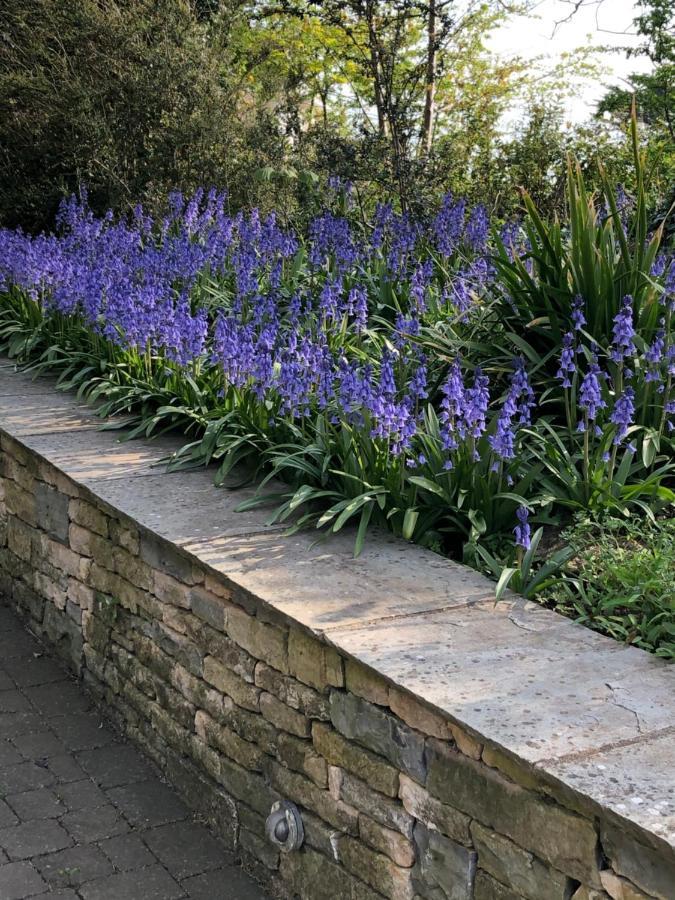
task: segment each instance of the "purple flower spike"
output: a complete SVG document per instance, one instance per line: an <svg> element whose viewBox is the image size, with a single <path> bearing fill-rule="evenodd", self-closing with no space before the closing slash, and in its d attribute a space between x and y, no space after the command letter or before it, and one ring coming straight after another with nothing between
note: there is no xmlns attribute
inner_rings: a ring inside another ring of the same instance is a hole
<svg viewBox="0 0 675 900"><path fill-rule="evenodd" d="M521 505L516 512L518 523L513 530L514 532L516 545L526 550L530 549L531 543L531 529L528 522L529 512L527 507Z"/></svg>
<svg viewBox="0 0 675 900"><path fill-rule="evenodd" d="M611 357L613 361L620 364L624 359L633 356L636 351L634 342L635 332L633 321L633 298L627 294L623 299L621 308L614 319L613 335Z"/></svg>
<svg viewBox="0 0 675 900"><path fill-rule="evenodd" d="M634 402L635 398L635 394L632 387L627 387L623 393L616 401L614 408L610 417L610 421L617 426L617 432L614 439L614 444L618 446L624 439L628 431L634 420L635 408Z"/></svg>
<svg viewBox="0 0 675 900"><path fill-rule="evenodd" d="M595 421L599 410L606 407L606 403L602 398L600 382L600 378L605 377L598 364L596 357L593 357L589 371L583 379L579 391L579 404L587 415L590 421Z"/></svg>
<svg viewBox="0 0 675 900"><path fill-rule="evenodd" d="M584 312L585 302L581 295L576 295L572 305L571 317L575 330L577 331L581 330L586 323Z"/></svg>
<svg viewBox="0 0 675 900"><path fill-rule="evenodd" d="M555 376L561 381L563 388L572 388L572 383L570 376L574 374L576 370L575 357L575 339L572 332L567 332L563 337L559 368Z"/></svg>

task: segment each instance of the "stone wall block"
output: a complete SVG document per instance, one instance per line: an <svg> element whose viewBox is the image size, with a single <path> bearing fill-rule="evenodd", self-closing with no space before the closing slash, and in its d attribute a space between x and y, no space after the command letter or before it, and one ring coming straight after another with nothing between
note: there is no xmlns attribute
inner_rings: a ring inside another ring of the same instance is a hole
<svg viewBox="0 0 675 900"><path fill-rule="evenodd" d="M83 610L92 610L94 599L94 593L93 589L74 578L69 577L67 584L67 596L69 600L77 605Z"/></svg>
<svg viewBox="0 0 675 900"><path fill-rule="evenodd" d="M659 900L671 900L675 883L675 857L672 852L668 854L637 842L629 832L614 825L607 824L601 830L601 841L603 852L610 862L613 870L619 875L630 881L638 888Z"/></svg>
<svg viewBox="0 0 675 900"><path fill-rule="evenodd" d="M335 690L331 694L331 720L335 728L346 737L385 757L395 766L419 782L424 783L427 771L425 756L425 743L423 735L415 731L395 717L361 698Z"/></svg>
<svg viewBox="0 0 675 900"><path fill-rule="evenodd" d="M208 656L203 661L203 679L223 694L227 694L239 706L254 711L258 711L260 707L260 690L242 679L231 669L221 664L214 657Z"/></svg>
<svg viewBox="0 0 675 900"><path fill-rule="evenodd" d="M115 544L123 548L133 555L139 555L140 551L140 537L138 529L134 526L130 524L126 524L116 519L111 519L108 524L109 535Z"/></svg>
<svg viewBox="0 0 675 900"><path fill-rule="evenodd" d="M137 556L120 547L113 547L113 567L115 572L129 582L143 591L146 592L153 590L154 580L154 571Z"/></svg>
<svg viewBox="0 0 675 900"><path fill-rule="evenodd" d="M298 853L282 854L280 860L280 872L283 882L288 888L293 898L299 897L303 900L355 900L380 900L381 894L374 894L364 885L352 876L339 865L330 861L327 857L308 846L304 846ZM370 891L369 895L362 893L364 889Z"/></svg>
<svg viewBox="0 0 675 900"><path fill-rule="evenodd" d="M195 715L195 730L198 736L206 743L244 768L254 771L262 771L264 755L258 746L243 739L235 732L217 723L205 712L198 710Z"/></svg>
<svg viewBox="0 0 675 900"><path fill-rule="evenodd" d="M33 471L8 452L2 452L0 455L0 475L4 478L14 482L22 489L29 492L33 492L34 488L35 476Z"/></svg>
<svg viewBox="0 0 675 900"><path fill-rule="evenodd" d="M288 674L288 634L277 627L260 622L239 607L233 606L228 610L226 627L229 636L232 640L255 658L263 660L273 667Z"/></svg>
<svg viewBox="0 0 675 900"><path fill-rule="evenodd" d="M311 743L288 733L281 731L277 738L277 757L280 762L293 770L304 774L314 782L319 788L328 789L328 767L325 759L317 753Z"/></svg>
<svg viewBox="0 0 675 900"><path fill-rule="evenodd" d="M389 685L383 678L371 669L353 659L347 658L345 662L345 684L347 691L356 695L372 703L384 706L389 706Z"/></svg>
<svg viewBox="0 0 675 900"><path fill-rule="evenodd" d="M413 871L414 882L425 897L431 888L430 897L435 900L437 892L433 889L441 889L440 897L446 897L450 900L472 900L474 893L474 885L477 861L476 853L417 822L414 831L414 838L418 862Z"/></svg>
<svg viewBox="0 0 675 900"><path fill-rule="evenodd" d="M329 700L325 695L291 677L284 674L260 661L255 668L254 678L257 686L272 694L288 706L301 712L309 718L326 721L330 719Z"/></svg>
<svg viewBox="0 0 675 900"><path fill-rule="evenodd" d="M230 600L232 597L232 591L230 586L225 582L224 578L206 572L204 578L204 586L207 591L225 600Z"/></svg>
<svg viewBox="0 0 675 900"><path fill-rule="evenodd" d="M399 796L406 811L425 825L469 847L473 843L470 831L470 817L451 806L443 803L429 794L427 790L405 775L401 774L400 779Z"/></svg>
<svg viewBox="0 0 675 900"><path fill-rule="evenodd" d="M269 869L273 871L277 870L279 866L280 854L278 850L265 838L243 826L239 830L239 843L242 849L252 855L261 862Z"/></svg>
<svg viewBox="0 0 675 900"><path fill-rule="evenodd" d="M525 787L535 791L541 788L541 783L536 772L525 767L499 748L486 744L483 749L480 757L485 764L502 772L511 780Z"/></svg>
<svg viewBox="0 0 675 900"><path fill-rule="evenodd" d="M30 561L32 556L32 551L35 540L35 533L33 529L20 519L14 516L10 516L7 525L7 547L20 559L26 561Z"/></svg>
<svg viewBox="0 0 675 900"><path fill-rule="evenodd" d="M311 735L311 723L309 719L297 711L287 706L270 693L262 692L260 696L260 711L265 719L270 722L277 728L297 736L306 738Z"/></svg>
<svg viewBox="0 0 675 900"><path fill-rule="evenodd" d="M201 629L202 639L202 646L207 654L213 656L216 660L229 668L247 682L253 683L257 660L225 634L221 634L211 627L202 624Z"/></svg>
<svg viewBox="0 0 675 900"><path fill-rule="evenodd" d="M278 733L277 728L258 713L254 713L237 706L230 697L224 696L220 721L248 741L258 744L264 752L271 756L277 756Z"/></svg>
<svg viewBox="0 0 675 900"><path fill-rule="evenodd" d="M493 876L496 880L509 885L528 900L540 900L543 896L549 900L569 900L574 888L574 882L562 873L544 864L531 853L519 847L508 839L484 827L476 822L472 822L471 832L478 857L479 866Z"/></svg>
<svg viewBox="0 0 675 900"><path fill-rule="evenodd" d="M36 509L36 501L34 493L25 490L13 481L6 480L4 487L4 499L5 505L9 513L16 516L29 525L35 527L39 524Z"/></svg>
<svg viewBox="0 0 675 900"><path fill-rule="evenodd" d="M521 895L493 879L490 875L481 870L477 870L476 876L474 894L474 900L524 900Z"/></svg>
<svg viewBox="0 0 675 900"><path fill-rule="evenodd" d="M410 869L399 867L388 857L371 849L356 839L348 836L340 837L338 848L340 862L352 873L391 900L413 900L414 890Z"/></svg>
<svg viewBox="0 0 675 900"><path fill-rule="evenodd" d="M397 831L404 835L408 840L412 839L414 821L401 804L386 797L373 790L364 782L350 774L336 767L331 766L329 770L329 781L333 795L344 801L370 817L382 825Z"/></svg>
<svg viewBox="0 0 675 900"><path fill-rule="evenodd" d="M409 726L423 733L444 740L452 739L451 726L447 719L421 702L409 693L392 686L389 692L389 705L392 711Z"/></svg>
<svg viewBox="0 0 675 900"><path fill-rule="evenodd" d="M202 709L218 720L222 715L223 707L223 698L220 692L208 686L203 680L195 676L184 667L179 664L174 664L170 676L172 685L194 706Z"/></svg>
<svg viewBox="0 0 675 900"><path fill-rule="evenodd" d="M388 856L396 865L406 868L411 867L415 861L415 851L412 843L399 832L388 828L375 821L363 813L359 818L359 837L375 850Z"/></svg>
<svg viewBox="0 0 675 900"><path fill-rule="evenodd" d="M338 831L354 834L358 833L358 811L346 803L334 799L329 792L318 788L312 781L274 761L268 760L266 764L266 772L270 783L281 796L291 800L300 806L305 807L325 821L334 826Z"/></svg>
<svg viewBox="0 0 675 900"><path fill-rule="evenodd" d="M163 571L178 580L190 585L197 583L194 575L192 562L172 545L158 537L147 532L143 532L140 536L139 554L141 558L151 569Z"/></svg>
<svg viewBox="0 0 675 900"><path fill-rule="evenodd" d="M75 498L81 495L80 488L66 475L50 463L38 460L31 458L28 464L33 471L37 479L44 482L55 490L69 498Z"/></svg>
<svg viewBox="0 0 675 900"><path fill-rule="evenodd" d="M203 673L203 656L198 646L185 635L174 631L162 623L154 632L155 639L162 650L174 658L194 675L201 677Z"/></svg>
<svg viewBox="0 0 675 900"><path fill-rule="evenodd" d="M310 635L295 628L290 630L288 646L289 671L292 676L320 691L325 691L332 687L341 687L344 683L342 660L337 651L314 638Z"/></svg>
<svg viewBox="0 0 675 900"><path fill-rule="evenodd" d="M46 605L44 598L22 581L15 581L13 585L12 597L17 608L29 615L33 622L42 623L44 618Z"/></svg>
<svg viewBox="0 0 675 900"><path fill-rule="evenodd" d="M461 727L451 722L449 726L452 737L459 751L473 759L480 760L483 752L483 744Z"/></svg>
<svg viewBox="0 0 675 900"><path fill-rule="evenodd" d="M638 889L626 879L619 876L611 870L603 870L600 874L601 881L608 896L613 900L648 900L651 896Z"/></svg>
<svg viewBox="0 0 675 900"><path fill-rule="evenodd" d="M374 790L393 798L397 797L399 789L399 772L382 758L350 742L327 724L320 722L315 722L312 727L312 736L314 744L319 753L331 764L342 768L352 773L370 786Z"/></svg>
<svg viewBox="0 0 675 900"><path fill-rule="evenodd" d="M233 798L217 785L203 772L195 764L191 758L184 757L169 750L165 755L164 768L171 783L187 803L192 808L212 825L228 848L235 849L236 843L237 808Z"/></svg>
<svg viewBox="0 0 675 900"><path fill-rule="evenodd" d="M570 812L540 796L506 780L493 770L461 754L446 744L429 739L429 770L427 788L432 795L449 805L453 805L492 829L509 837L521 847L530 851L559 870L581 882L600 888L598 868L598 839L594 826L587 820Z"/></svg>
<svg viewBox="0 0 675 900"><path fill-rule="evenodd" d="M43 626L42 632L52 644L59 655L72 667L74 671L79 672L82 664L83 654L83 641L81 627L71 618L51 604L47 603L44 608Z"/></svg>
<svg viewBox="0 0 675 900"><path fill-rule="evenodd" d="M190 608L196 616L219 632L224 632L227 611L230 604L222 598L210 592L204 587L199 586L191 589L188 599Z"/></svg>
<svg viewBox="0 0 675 900"><path fill-rule="evenodd" d="M267 817L272 804L281 797L275 789L275 785L270 786L264 777L241 766L225 756L220 757L220 782L226 791L238 800L243 802L261 815Z"/></svg>
<svg viewBox="0 0 675 900"><path fill-rule="evenodd" d="M90 560L82 559L81 555L58 541L52 539L41 532L39 542L39 552L41 559L63 573L82 581L86 581L90 570ZM34 551L33 562L36 555Z"/></svg>
<svg viewBox="0 0 675 900"><path fill-rule="evenodd" d="M32 584L36 592L44 599L51 603L59 610L65 610L67 605L67 588L64 584L65 579L54 580L42 572L36 571L33 575Z"/></svg>
<svg viewBox="0 0 675 900"><path fill-rule="evenodd" d="M70 521L80 526L105 538L109 536L108 522L108 518L102 511L92 504L82 499L73 498L69 500L68 512Z"/></svg>
<svg viewBox="0 0 675 900"><path fill-rule="evenodd" d="M36 482L34 487L35 507L35 512L38 524L45 531L54 539L65 543L68 539L69 517L68 512L69 498L52 487L41 482Z"/></svg>

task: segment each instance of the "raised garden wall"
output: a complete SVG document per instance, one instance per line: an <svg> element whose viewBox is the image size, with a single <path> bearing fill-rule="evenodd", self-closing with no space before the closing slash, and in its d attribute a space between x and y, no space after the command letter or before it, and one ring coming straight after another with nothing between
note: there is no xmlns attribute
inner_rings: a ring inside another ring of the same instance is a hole
<svg viewBox="0 0 675 900"><path fill-rule="evenodd" d="M317 545L312 534L287 538L265 525L265 511L233 513L241 497L213 489L207 472L169 474L154 464L174 446L169 441L120 443L82 406L4 365L0 370L0 595L69 661L110 716L153 757L190 805L207 819L276 895L314 900L409 900L546 900L675 897L675 669L639 650L626 648L514 596L495 606L491 583L469 570L387 536L374 536L359 559L352 559L350 535ZM264 822L274 801L281 798L299 805L306 833L303 849L282 855L265 838Z"/></svg>

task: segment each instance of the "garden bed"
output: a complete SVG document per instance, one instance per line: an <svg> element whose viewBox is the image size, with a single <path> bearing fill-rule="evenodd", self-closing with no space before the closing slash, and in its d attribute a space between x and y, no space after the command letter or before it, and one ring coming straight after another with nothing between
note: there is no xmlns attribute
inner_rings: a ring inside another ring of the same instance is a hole
<svg viewBox="0 0 675 900"><path fill-rule="evenodd" d="M337 185L326 209L299 235L253 213L227 214L225 195L199 193L189 201L174 195L166 219L154 222L139 209L130 219L94 218L83 201L72 199L61 210L58 235L31 237L3 230L0 344L35 373L58 373L61 387L76 389L106 414L124 413L134 436L177 432L184 440L169 463L189 470L216 462L218 483L241 477L259 489L238 506L243 512L265 505L274 524L336 532L353 525L355 553L361 552L370 529L380 527L494 576L498 597L507 585L630 643L671 658L675 655L675 598L670 581L630 582L638 597L608 597L611 614L598 599L618 586L596 566L592 583L568 566L573 547L542 554L543 528L564 529L576 518L622 519L635 531L672 512L675 495L672 432L675 421L675 264L659 229L648 230L643 195L618 203L609 183L602 199L586 196L582 176L571 167L568 186L569 222L546 224L527 198L525 221L490 225L485 210L448 197L422 221L380 205L366 223L349 212L349 186Z"/></svg>
<svg viewBox="0 0 675 900"><path fill-rule="evenodd" d="M214 490L207 472L168 473L156 463L179 443L172 439L118 443L87 408L8 367L0 369L1 457L0 548L2 592L32 625L61 651L132 737L149 751L190 802L280 894L296 892L308 900L339 897L441 898L550 897L669 897L675 873L675 811L672 804L673 668L647 653L620 645L511 594L495 606L492 584L474 572L406 542L375 532L358 558L353 557L353 535L339 534L319 546L304 532L285 538L257 508L237 515L231 493ZM264 817L279 795L298 804L306 828L303 850L281 856L264 839Z"/></svg>

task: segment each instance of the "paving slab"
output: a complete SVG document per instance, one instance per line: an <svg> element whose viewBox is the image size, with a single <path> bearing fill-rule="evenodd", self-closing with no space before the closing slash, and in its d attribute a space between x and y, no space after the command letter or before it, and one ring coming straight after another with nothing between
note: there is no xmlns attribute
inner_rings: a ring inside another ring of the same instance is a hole
<svg viewBox="0 0 675 900"><path fill-rule="evenodd" d="M174 877L179 880L221 867L223 860L221 847L205 828L200 828L191 822L178 822L153 829L145 834L144 840L147 846Z"/></svg>
<svg viewBox="0 0 675 900"><path fill-rule="evenodd" d="M85 429L93 430L100 429L102 422L89 408L68 404L61 404L49 403L49 394L40 394L18 398L22 402L16 403L16 398L12 398L13 403L1 402L4 396L0 395L0 422L4 428L19 436L61 433Z"/></svg>
<svg viewBox="0 0 675 900"><path fill-rule="evenodd" d="M48 888L48 884L44 881L37 870L28 862L14 862L0 866L0 896L5 900L21 900L41 894Z"/></svg>
<svg viewBox="0 0 675 900"><path fill-rule="evenodd" d="M133 746L126 744L121 746L117 744L109 744L108 746L82 752L77 755L78 762L98 785L104 788L113 788L147 780L151 770L149 764Z"/></svg>
<svg viewBox="0 0 675 900"><path fill-rule="evenodd" d="M113 866L102 851L96 846L88 845L74 847L37 858L34 862L35 866L45 880L53 887L77 887L95 879L99 879L114 873Z"/></svg>
<svg viewBox="0 0 675 900"><path fill-rule="evenodd" d="M109 789L106 793L112 802L132 825L144 829L186 819L189 814L188 809L171 788L157 780L152 780L121 787Z"/></svg>
<svg viewBox="0 0 675 900"><path fill-rule="evenodd" d="M185 896L182 888L162 866L157 864L135 872L117 873L109 877L90 882L81 887L80 894L83 900L148 900L176 900Z"/></svg>
<svg viewBox="0 0 675 900"><path fill-rule="evenodd" d="M111 432L77 430L65 433L24 435L20 438L24 445L52 463L67 475L85 485L93 481L121 478L132 478L155 473L162 459L174 452L180 445L179 441L163 437L149 443L134 441L121 441Z"/></svg>
<svg viewBox="0 0 675 900"><path fill-rule="evenodd" d="M97 713L80 711L91 706L90 698L57 661L22 627L0 598L0 629L15 636L24 656L0 657L0 683L5 686L5 707L24 707L29 710L1 714L6 717L31 716L24 723L27 731L0 736L0 900L168 900L193 897L191 881L197 898L210 897L201 878L217 872L220 885L235 885L227 900L266 900L262 890L234 863L228 850L200 823L193 820L184 804L159 776L152 764L113 730ZM211 900L221 895L214 891Z"/></svg>
<svg viewBox="0 0 675 900"><path fill-rule="evenodd" d="M258 508L242 512L235 511L238 505L254 496L255 490L251 486L232 491L224 487L215 489L212 470L172 473L178 477L168 478L167 473L148 474L141 480L135 478L132 484L125 479L90 481L89 486L98 497L117 509L121 509L139 524L180 545L197 540L209 540L219 537L282 530L268 524L271 510Z"/></svg>
<svg viewBox="0 0 675 900"><path fill-rule="evenodd" d="M389 536L376 535L358 558L354 557L354 533L347 532L325 540L319 540L320 535L303 533L290 537L284 534L267 534L225 538L185 544L184 549L237 585L286 615L322 634L339 627L353 626L416 615L433 610L460 607L493 596L494 587L476 572Z"/></svg>
<svg viewBox="0 0 675 900"><path fill-rule="evenodd" d="M551 776L583 793L601 809L613 812L671 843L675 843L675 773L672 766L672 749L675 742L675 722L671 727L631 745L614 747L585 758L555 762L547 768Z"/></svg>
<svg viewBox="0 0 675 900"><path fill-rule="evenodd" d="M513 602L475 604L471 607L384 622L362 628L330 631L328 636L335 646L355 656L402 688L424 698L428 703L481 735L489 734L492 740L531 765L573 754L592 752L620 741L639 740L644 734L673 725L672 709L675 669L664 662L568 622L556 614L521 599ZM616 703L618 690L625 702Z"/></svg>
<svg viewBox="0 0 675 900"><path fill-rule="evenodd" d="M49 377L41 377L33 378L29 373L17 371L13 363L5 361L0 364L0 396L15 397L23 397L51 395L52 398L60 396L71 398L72 396L58 390L56 379Z"/></svg>

